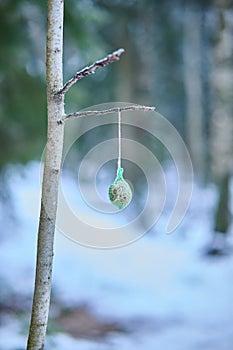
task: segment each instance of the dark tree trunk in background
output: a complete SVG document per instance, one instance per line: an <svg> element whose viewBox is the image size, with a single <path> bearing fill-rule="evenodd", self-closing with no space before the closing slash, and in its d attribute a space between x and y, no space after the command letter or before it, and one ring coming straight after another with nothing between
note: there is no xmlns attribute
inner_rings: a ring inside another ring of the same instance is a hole
<svg viewBox="0 0 233 350"><path fill-rule="evenodd" d="M195 172L199 178L202 178L204 174L204 168L206 152L204 146L204 133L203 128L204 124L203 111L202 80L201 69L202 43L201 39L202 31L201 21L202 19L200 6L190 6L190 5L185 8L184 19L184 25L183 29L184 35L183 47L184 67L184 80L186 96L186 127L188 144Z"/></svg>
<svg viewBox="0 0 233 350"><path fill-rule="evenodd" d="M229 207L230 193L229 184L230 180L230 176L229 174L225 174L219 183L219 196L218 205L215 216L215 229L214 227L215 232L219 232L224 234L227 233L230 222L230 214Z"/></svg>

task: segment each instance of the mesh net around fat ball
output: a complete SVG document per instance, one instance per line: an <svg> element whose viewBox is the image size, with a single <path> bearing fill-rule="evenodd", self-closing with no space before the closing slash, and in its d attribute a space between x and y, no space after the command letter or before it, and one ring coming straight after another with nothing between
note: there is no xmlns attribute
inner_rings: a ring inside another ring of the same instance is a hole
<svg viewBox="0 0 233 350"><path fill-rule="evenodd" d="M120 209L122 209L129 205L131 201L132 197L132 192L130 187L126 180L123 177L123 173L124 169L123 168L119 168L115 179L113 183L110 185L109 190L109 198L112 203Z"/></svg>

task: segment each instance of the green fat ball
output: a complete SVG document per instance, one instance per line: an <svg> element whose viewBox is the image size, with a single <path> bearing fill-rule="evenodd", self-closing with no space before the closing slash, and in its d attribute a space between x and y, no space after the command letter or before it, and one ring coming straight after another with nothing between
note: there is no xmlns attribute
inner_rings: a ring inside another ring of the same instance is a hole
<svg viewBox="0 0 233 350"><path fill-rule="evenodd" d="M117 174L116 178L109 188L109 198L112 203L120 209L122 209L129 205L131 201L132 197L132 192L130 187L126 180L123 177L123 168L119 168Z"/></svg>

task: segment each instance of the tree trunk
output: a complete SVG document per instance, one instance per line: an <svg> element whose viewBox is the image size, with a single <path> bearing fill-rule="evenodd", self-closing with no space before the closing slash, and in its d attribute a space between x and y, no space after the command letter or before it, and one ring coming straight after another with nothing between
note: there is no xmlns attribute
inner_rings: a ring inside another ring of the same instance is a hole
<svg viewBox="0 0 233 350"><path fill-rule="evenodd" d="M227 233L230 223L230 212L229 208L230 204L230 192L229 188L230 178L230 174L225 174L218 185L219 189L219 196L218 205L215 216L215 224L214 231L217 232L223 233L223 234Z"/></svg>
<svg viewBox="0 0 233 350"><path fill-rule="evenodd" d="M44 343L47 325L50 301L54 237L56 217L59 182L63 144L64 124L58 124L57 121L61 119L64 114L64 99L63 95L55 95L56 92L62 88L63 82L62 63L63 41L63 14L64 0L48 0L48 16L47 39L46 66L47 98L48 131L43 179L40 221L38 235L37 256L36 273L33 302L31 320L27 348L29 350L42 350L44 347Z"/></svg>
<svg viewBox="0 0 233 350"><path fill-rule="evenodd" d="M225 5L216 2L215 20L216 22L215 43L213 53L213 68L211 73L213 89L213 111L211 127L211 139L212 173L218 187L219 195L219 199L217 205L215 217L214 232L227 234L230 223L230 188L229 183L233 164L232 160L233 140L233 122L232 113L233 109L232 96L232 83L233 69L232 58L233 48L232 39L233 23L230 15L230 11Z"/></svg>
<svg viewBox="0 0 233 350"><path fill-rule="evenodd" d="M201 16L200 9L198 8L187 6L185 13L184 24L184 41L183 45L184 65L184 78L186 95L187 115L187 131L189 147L189 150L191 154L192 162L196 173L201 178L203 177L205 160L205 151L203 133L203 119L202 96L201 65Z"/></svg>

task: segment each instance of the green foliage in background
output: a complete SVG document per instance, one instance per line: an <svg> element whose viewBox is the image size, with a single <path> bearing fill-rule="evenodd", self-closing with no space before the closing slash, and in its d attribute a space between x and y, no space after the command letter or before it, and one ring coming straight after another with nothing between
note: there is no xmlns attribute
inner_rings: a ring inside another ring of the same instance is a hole
<svg viewBox="0 0 233 350"><path fill-rule="evenodd" d="M15 162L20 163L40 157L46 142L46 97L45 74L46 10L46 2L5 0L0 2L0 39L1 45L0 68L0 168L5 164ZM65 36L65 79L69 78L78 69L95 59L105 55L107 50L96 29L100 23L106 20L106 13L93 5L90 7L86 1L73 1L66 1ZM67 105L76 110L91 103L90 93L89 91L91 82L89 79L89 84L84 84L72 91L68 98Z"/></svg>
<svg viewBox="0 0 233 350"><path fill-rule="evenodd" d="M147 0L143 1L131 0L65 0L64 52L64 80L69 79L76 71L120 47L124 47L126 52L118 63L99 71L95 75L84 78L70 90L66 98L66 109L68 113L97 104L109 102L129 102L156 106L158 111L171 121L189 146L187 111L189 107L184 77L189 68L184 61L184 51L187 16L191 13L197 14L199 19L196 25L201 30L200 61L193 63L200 66L201 93L202 98L199 102L203 111L202 130L195 130L194 133L202 133L204 152L208 152L208 141L212 103L215 98L212 91L210 71L212 62L212 51L217 39L222 21L221 7L209 0L190 1L180 0L171 1ZM19 163L40 157L46 142L46 101L45 78L45 43L47 10L45 1L25 1L4 0L0 2L0 40L1 44L0 67L0 167L7 163L17 162ZM223 7L231 8L230 1L225 1Z"/></svg>
<svg viewBox="0 0 233 350"><path fill-rule="evenodd" d="M1 146L0 159L0 167L9 162L24 162L37 156L42 149L42 143L45 139L45 127L46 123L45 114L45 91L44 74L37 69L38 62L41 58L37 51L37 46L34 42L32 30L32 15L40 15L37 8L34 9L32 2L28 8L26 2L8 1L0 1L0 25L1 45L0 68L0 142Z"/></svg>

